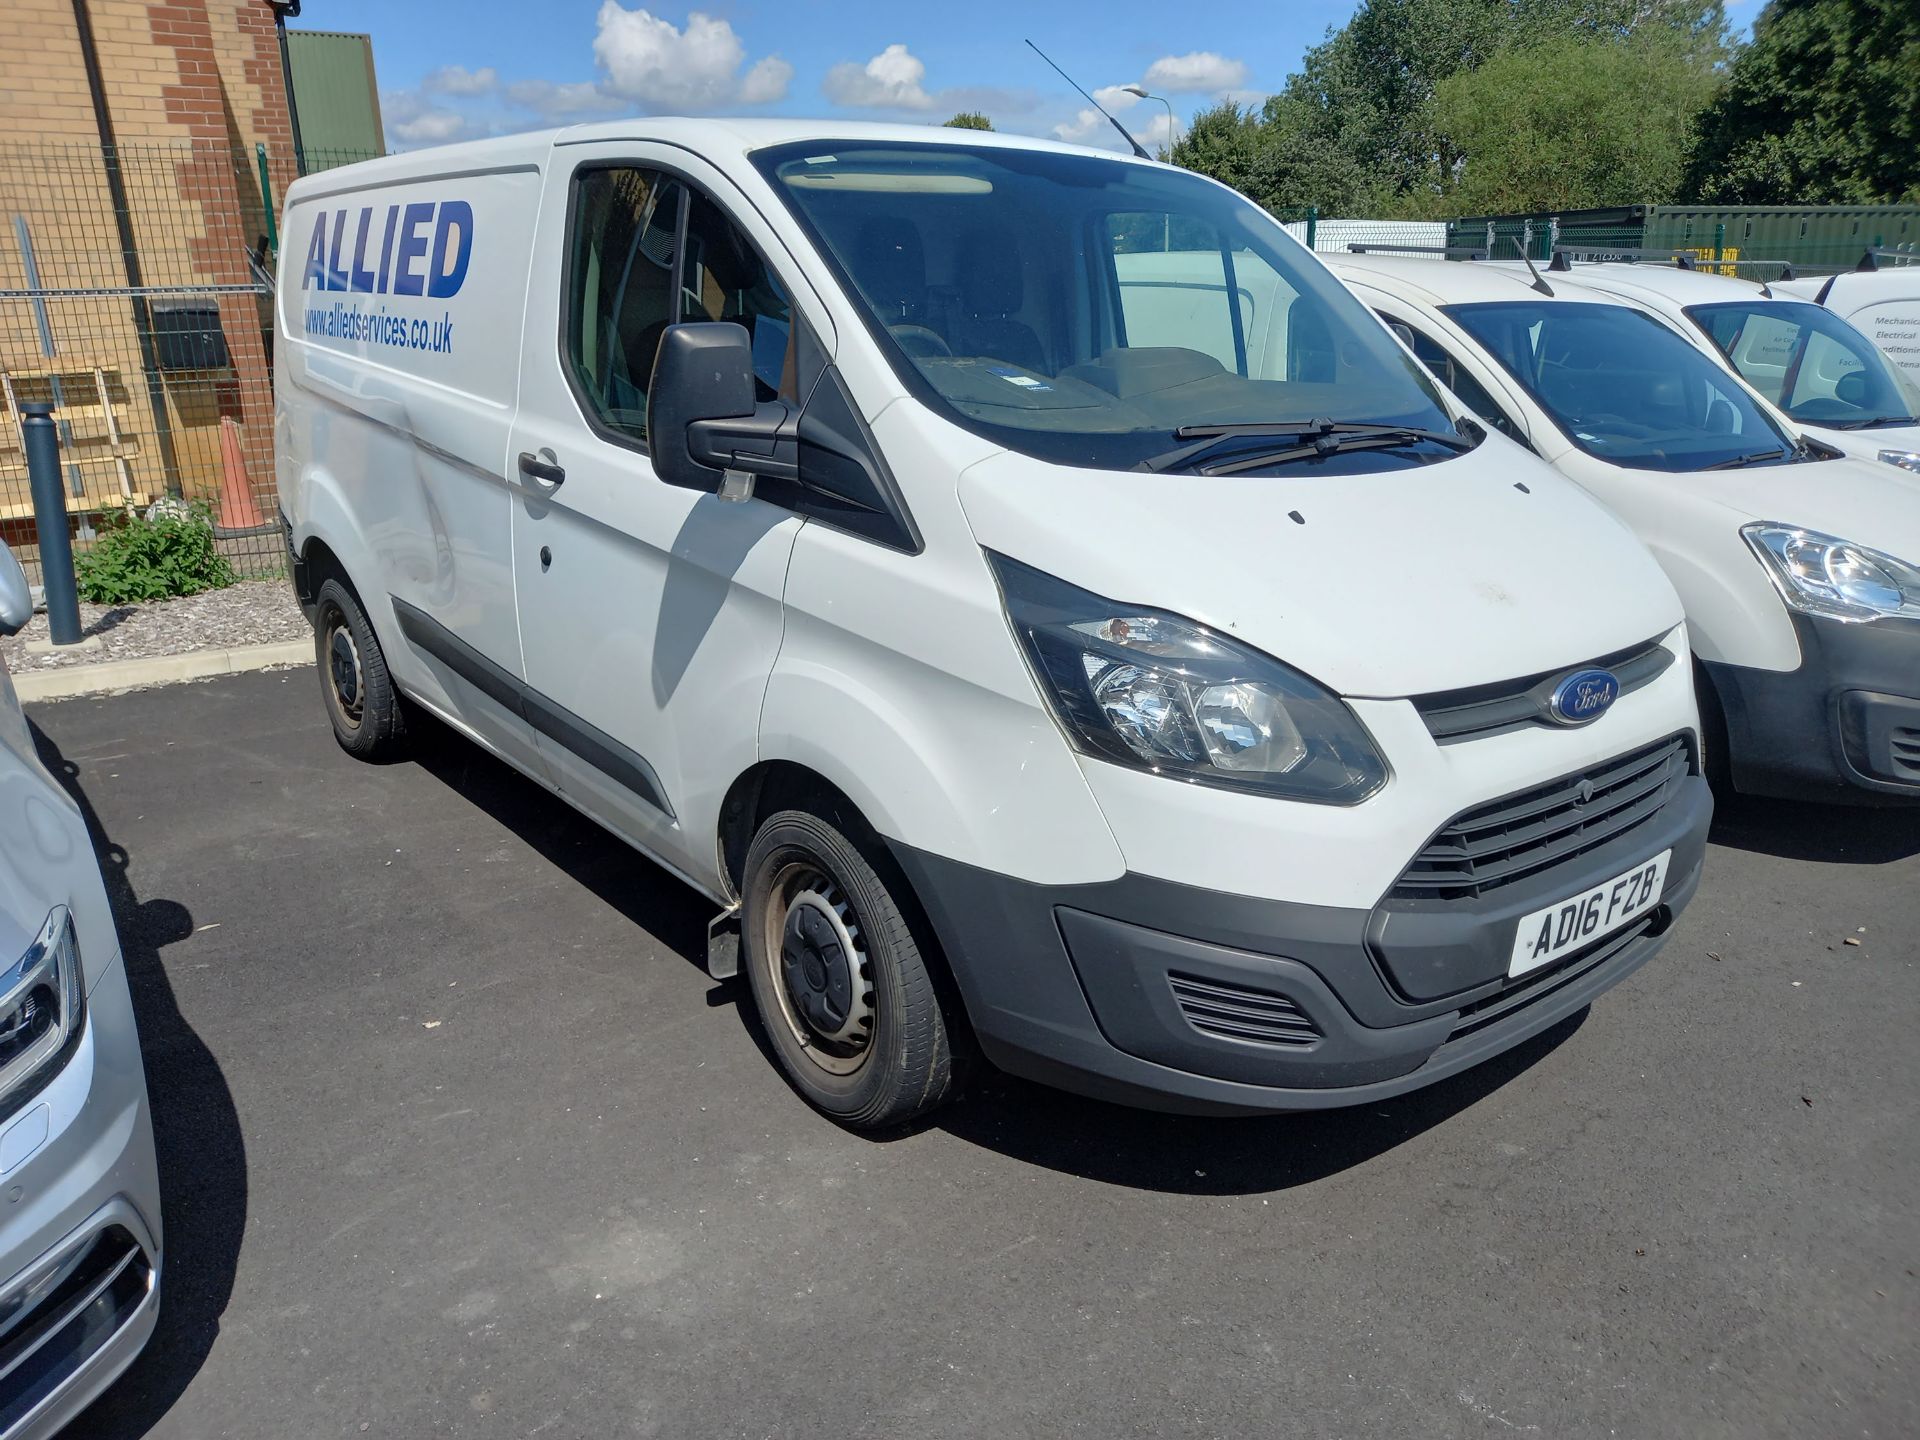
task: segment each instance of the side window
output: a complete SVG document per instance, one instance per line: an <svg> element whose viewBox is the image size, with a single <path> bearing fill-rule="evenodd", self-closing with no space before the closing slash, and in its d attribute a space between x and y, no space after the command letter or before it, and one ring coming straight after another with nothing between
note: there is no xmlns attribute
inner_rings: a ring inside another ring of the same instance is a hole
<svg viewBox="0 0 1920 1440"><path fill-rule="evenodd" d="M798 403L798 335L792 307L782 286L747 238L726 217L723 211L704 195L693 192L688 215L685 264L681 279L682 321L717 320L739 323L749 332L760 400L782 399Z"/></svg>
<svg viewBox="0 0 1920 1440"><path fill-rule="evenodd" d="M1456 361L1444 347L1420 330L1383 313L1382 318L1395 325L1403 325L1412 336L1415 355L1444 387L1449 390L1471 411L1502 434L1525 443L1524 434L1478 380Z"/></svg>
<svg viewBox="0 0 1920 1440"><path fill-rule="evenodd" d="M646 394L661 333L675 318L674 258L685 189L679 182L649 170L611 167L589 169L576 176L572 203L564 358L582 402L605 427L644 443Z"/></svg>

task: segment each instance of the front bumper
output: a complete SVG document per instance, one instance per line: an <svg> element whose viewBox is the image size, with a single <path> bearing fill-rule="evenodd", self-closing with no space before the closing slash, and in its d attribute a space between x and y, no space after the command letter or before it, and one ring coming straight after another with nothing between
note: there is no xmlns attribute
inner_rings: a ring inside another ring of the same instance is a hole
<svg viewBox="0 0 1920 1440"><path fill-rule="evenodd" d="M86 1030L71 1062L0 1132L0 1164L8 1157L17 1126L47 1136L0 1175L0 1318L0 1438L52 1436L83 1410L140 1354L158 1316L161 1249L158 1172L140 1047L123 963L117 956L89 992Z"/></svg>
<svg viewBox="0 0 1920 1440"><path fill-rule="evenodd" d="M1654 819L1554 871L1551 882L1560 897L1590 889L1667 848L1673 850L1663 902L1633 925L1545 970L1509 982L1503 969L1438 998L1413 1000L1392 981L1377 944L1379 911L1255 899L1134 875L1098 885L1041 887L894 844L893 851L938 931L982 1048L1000 1068L1070 1090L1150 1108L1191 1113L1258 1113L1354 1105L1413 1090L1497 1055L1572 1013L1653 957L1698 884L1713 805L1704 780L1689 776ZM1514 917L1497 902L1480 912L1484 954L1504 954L1512 945ZM1445 944L1457 952L1465 939L1458 914L1446 918ZM1418 918L1395 917L1400 934Z"/></svg>
<svg viewBox="0 0 1920 1440"><path fill-rule="evenodd" d="M1920 800L1920 621L1889 619L1854 625L1796 614L1794 620L1803 659L1798 670L1779 672L1707 662L1706 667L1726 720L1729 762L1735 787L1744 792L1788 798L1843 802Z"/></svg>

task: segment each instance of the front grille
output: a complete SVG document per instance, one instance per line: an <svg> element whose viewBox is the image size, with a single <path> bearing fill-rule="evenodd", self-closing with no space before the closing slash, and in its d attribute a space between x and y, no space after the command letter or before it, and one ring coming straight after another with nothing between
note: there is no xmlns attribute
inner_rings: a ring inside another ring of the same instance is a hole
<svg viewBox="0 0 1920 1440"><path fill-rule="evenodd" d="M1895 773L1909 778L1920 779L1920 729L1900 727L1891 732L1891 760Z"/></svg>
<svg viewBox="0 0 1920 1440"><path fill-rule="evenodd" d="M1320 1031L1296 1004L1285 996L1214 980L1206 980L1175 973L1168 978L1181 1012L1194 1029L1212 1036L1272 1045L1299 1047L1309 1045L1320 1038Z"/></svg>
<svg viewBox="0 0 1920 1440"><path fill-rule="evenodd" d="M1413 697L1412 701L1430 732L1439 741L1486 735L1523 725L1554 725L1548 704L1559 681L1580 670L1596 668L1610 671L1618 681L1622 697L1656 681L1673 664L1674 655L1658 639L1603 656L1586 664L1468 688Z"/></svg>
<svg viewBox="0 0 1920 1440"><path fill-rule="evenodd" d="M1414 859L1390 893L1390 899L1426 901L1472 899L1572 859L1632 831L1654 817L1693 769L1688 740L1677 736L1584 772L1571 775L1463 813L1444 829Z"/></svg>
<svg viewBox="0 0 1920 1440"><path fill-rule="evenodd" d="M137 1240L123 1226L110 1225L0 1306L0 1433L8 1432L78 1371L133 1317L152 1289L151 1263Z"/></svg>

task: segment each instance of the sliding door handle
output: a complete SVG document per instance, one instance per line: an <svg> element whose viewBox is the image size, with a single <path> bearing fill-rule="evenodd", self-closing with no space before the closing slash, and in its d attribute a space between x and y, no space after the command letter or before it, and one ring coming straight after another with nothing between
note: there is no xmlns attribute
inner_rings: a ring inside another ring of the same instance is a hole
<svg viewBox="0 0 1920 1440"><path fill-rule="evenodd" d="M565 470L560 464L532 452L522 452L518 455L518 468L522 477L537 480L551 486L558 486L565 481Z"/></svg>

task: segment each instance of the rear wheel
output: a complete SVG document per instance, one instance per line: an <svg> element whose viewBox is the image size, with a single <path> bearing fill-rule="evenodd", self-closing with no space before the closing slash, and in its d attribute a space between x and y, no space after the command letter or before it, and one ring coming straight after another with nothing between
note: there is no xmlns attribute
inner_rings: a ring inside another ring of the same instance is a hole
<svg viewBox="0 0 1920 1440"><path fill-rule="evenodd" d="M897 1127L926 1114L950 1097L955 1087L953 1040L925 957L896 894L857 844L835 824L808 810L785 810L767 819L754 838L744 868L742 931L749 982L764 1029L788 1080L816 1107L854 1129L876 1131Z"/></svg>
<svg viewBox="0 0 1920 1440"><path fill-rule="evenodd" d="M316 659L330 722L340 746L355 757L375 762L399 757L406 746L406 728L401 699L391 680L381 648L353 592L337 579L329 579L319 589L315 609Z"/></svg>

